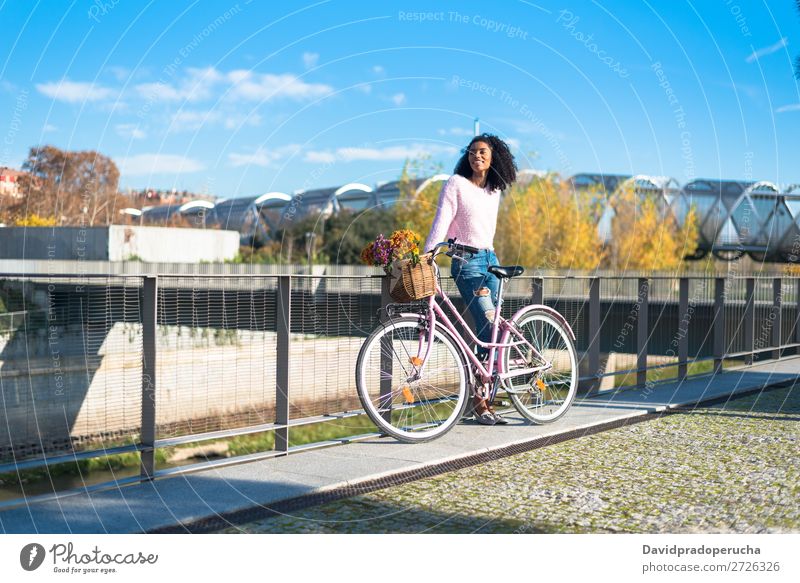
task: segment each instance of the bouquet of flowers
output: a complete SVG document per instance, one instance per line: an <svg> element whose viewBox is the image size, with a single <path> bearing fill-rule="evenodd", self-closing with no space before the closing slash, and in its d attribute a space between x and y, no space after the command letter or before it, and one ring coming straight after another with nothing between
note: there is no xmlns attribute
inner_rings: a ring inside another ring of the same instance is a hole
<svg viewBox="0 0 800 583"><path fill-rule="evenodd" d="M382 267L387 274L391 274L393 262L401 260L410 260L412 266L417 265L420 259L420 250L419 246L421 239L419 235L409 229L397 230L387 239L383 234L379 234L374 241L368 244L361 252L361 259L364 264Z"/></svg>
<svg viewBox="0 0 800 583"><path fill-rule="evenodd" d="M367 264L382 267L390 279L390 295L396 302L409 302L422 299L436 293L435 273L431 253L420 256L420 236L412 231L406 229L393 232L388 239L381 234L361 251L361 261Z"/></svg>

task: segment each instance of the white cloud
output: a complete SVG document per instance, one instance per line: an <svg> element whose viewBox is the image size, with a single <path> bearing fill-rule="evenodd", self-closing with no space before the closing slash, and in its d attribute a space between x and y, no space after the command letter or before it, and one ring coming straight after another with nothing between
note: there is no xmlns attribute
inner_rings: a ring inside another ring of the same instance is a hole
<svg viewBox="0 0 800 583"><path fill-rule="evenodd" d="M213 89L220 85L229 85L228 99L265 101L278 98L285 98L301 100L327 95L334 90L329 85L307 83L293 74L260 74L249 70L239 69L224 73L212 67L201 69L187 69L189 76L175 84L167 84L162 82L141 84L136 87L140 95L152 101L199 101L211 97Z"/></svg>
<svg viewBox="0 0 800 583"><path fill-rule="evenodd" d="M319 58L319 53L304 52L302 59L303 58L304 65L307 69L312 68L316 66Z"/></svg>
<svg viewBox="0 0 800 583"><path fill-rule="evenodd" d="M440 135L468 136L471 137L474 135L473 129L464 128L460 127L452 127L448 129L440 129L436 131Z"/></svg>
<svg viewBox="0 0 800 583"><path fill-rule="evenodd" d="M773 53L788 45L788 37L784 37L779 41L771 46L756 50L750 55L745 59L747 63L753 63L758 59L762 57Z"/></svg>
<svg viewBox="0 0 800 583"><path fill-rule="evenodd" d="M129 176L159 174L166 174L170 175L196 172L204 169L203 163L184 156L167 154L149 153L115 159L120 169L121 176Z"/></svg>
<svg viewBox="0 0 800 583"><path fill-rule="evenodd" d="M42 129L43 134L44 133L50 133L58 131L58 129L56 126L49 124L45 124Z"/></svg>
<svg viewBox="0 0 800 583"><path fill-rule="evenodd" d="M798 104L792 104L784 106L782 106L776 109L776 113L781 113L791 111L800 111L800 103L796 103Z"/></svg>
<svg viewBox="0 0 800 583"><path fill-rule="evenodd" d="M228 73L228 78L233 84L230 94L232 98L236 99L266 101L279 98L286 98L299 100L316 98L330 94L333 90L329 85L307 83L292 74L260 74L245 70L236 70Z"/></svg>
<svg viewBox="0 0 800 583"><path fill-rule="evenodd" d="M173 114L169 130L171 132L196 131L203 128L218 125L222 125L229 130L236 129L244 125L257 126L261 124L262 118L260 114L254 113L247 115L243 113L230 113L220 110L203 111L187 110L182 110Z"/></svg>
<svg viewBox="0 0 800 583"><path fill-rule="evenodd" d="M222 95L225 101L249 100L264 101L283 98L297 100L304 100L325 96L333 92L333 88L326 84L306 82L296 75L290 73L278 74L262 74L242 69L224 72L210 66L202 68L189 68L170 71L170 79L138 83L133 86L129 94L121 95L119 91L95 83L71 81L67 79L35 85L39 92L56 100L72 103L99 102L99 107L107 108L120 97L143 99L149 104L158 102L177 103L206 101ZM120 80L128 70L121 67L110 67L105 70ZM111 111L122 110L128 108L128 103L117 101ZM315 62L318 55L306 52L307 63ZM0 89L8 91L11 85L3 81Z"/></svg>
<svg viewBox="0 0 800 583"><path fill-rule="evenodd" d="M401 160L408 158L415 158L425 155L432 155L441 154L452 155L458 152L458 148L452 146L419 144L411 144L406 146L394 146L382 148L348 147L339 148L333 151L329 150L309 151L305 157L305 161L315 163L330 163L335 161L350 162L359 160L378 161Z"/></svg>
<svg viewBox="0 0 800 583"><path fill-rule="evenodd" d="M406 97L404 93L397 93L391 97L391 99L395 104L399 106L404 104L406 101Z"/></svg>
<svg viewBox="0 0 800 583"><path fill-rule="evenodd" d="M381 75L385 73L385 70L383 66L377 65L372 67L372 71L376 74Z"/></svg>
<svg viewBox="0 0 800 583"><path fill-rule="evenodd" d="M253 165L267 167L296 153L301 149L301 144L290 144L274 148L267 148L263 146L259 146L255 152L249 154L233 153L228 154L229 160L234 167Z"/></svg>
<svg viewBox="0 0 800 583"><path fill-rule="evenodd" d="M107 66L106 71L114 77L115 77L117 81L123 82L129 78L131 73L130 70L125 67L119 66Z"/></svg>
<svg viewBox="0 0 800 583"><path fill-rule="evenodd" d="M169 84L159 81L152 83L137 84L135 88L140 96L150 101L186 101L193 102L212 98L214 87L226 80L226 76L213 67L200 68L186 68L186 77L175 84Z"/></svg>
<svg viewBox="0 0 800 583"><path fill-rule="evenodd" d="M329 151L311 151L306 154L304 160L307 162L322 164L327 164L335 162L337 158L335 154Z"/></svg>
<svg viewBox="0 0 800 583"><path fill-rule="evenodd" d="M118 135L126 139L142 139L146 138L146 133L138 127L138 124L128 123L123 124L116 124L115 129Z"/></svg>
<svg viewBox="0 0 800 583"><path fill-rule="evenodd" d="M60 81L41 84L36 85L37 90L44 95L53 99L70 103L80 103L86 101L96 101L108 99L114 96L114 91L96 84L85 82L73 82L65 78Z"/></svg>

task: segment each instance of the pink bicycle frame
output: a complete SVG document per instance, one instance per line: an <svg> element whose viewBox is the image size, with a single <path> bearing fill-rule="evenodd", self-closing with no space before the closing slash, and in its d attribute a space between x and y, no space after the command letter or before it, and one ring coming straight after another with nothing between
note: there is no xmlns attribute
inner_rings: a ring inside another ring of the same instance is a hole
<svg viewBox="0 0 800 583"><path fill-rule="evenodd" d="M438 317L454 340L458 343L460 349L474 365L483 382L489 382L494 376L495 357L498 349L508 349L515 346L528 345L535 355L541 358L542 356L530 342L505 319L500 316L500 308L502 304L503 281L501 280L498 292L499 301L492 327L491 341L487 343L479 340L460 314L446 294L436 284L436 294L428 298L429 330L424 354L419 364L415 363L417 374L421 374L430 354L434 332ZM471 340L481 346L489 349L488 370L472 351L469 346L445 312L436 301L436 296L441 296L444 303L452 312L463 329L466 330ZM503 362L498 362L498 375L501 380L527 374L532 374L547 368L547 366L519 369L510 372L503 369ZM520 340L511 342L497 342L498 333L502 325L508 331L503 337L516 336ZM423 351L423 337L420 335L418 355ZM548 306L538 306L548 311L553 311ZM522 309L531 309L530 305Z"/></svg>

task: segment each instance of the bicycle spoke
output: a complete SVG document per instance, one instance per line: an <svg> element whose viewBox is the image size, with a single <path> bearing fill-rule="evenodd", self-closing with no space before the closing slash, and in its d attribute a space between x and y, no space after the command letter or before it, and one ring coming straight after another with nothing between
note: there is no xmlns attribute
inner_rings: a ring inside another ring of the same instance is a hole
<svg viewBox="0 0 800 583"><path fill-rule="evenodd" d="M417 318L406 317L373 333L360 353L357 368L357 385L364 410L376 424L390 434L406 441L419 441L440 435L458 421L466 402L466 375L460 352L456 345L438 332L434 333L432 344L427 332L420 326ZM416 359L425 359L423 364Z"/></svg>
<svg viewBox="0 0 800 583"><path fill-rule="evenodd" d="M577 386L577 359L571 342L562 326L550 316L542 312L534 311L523 316L517 324L522 336L532 345L523 351L522 363L515 363L509 358L510 350L504 354L506 369L512 373L514 368L532 368L548 366L550 368L528 375L522 375L510 378L507 383L512 401L522 414L536 422L548 422L561 416L569 408Z"/></svg>

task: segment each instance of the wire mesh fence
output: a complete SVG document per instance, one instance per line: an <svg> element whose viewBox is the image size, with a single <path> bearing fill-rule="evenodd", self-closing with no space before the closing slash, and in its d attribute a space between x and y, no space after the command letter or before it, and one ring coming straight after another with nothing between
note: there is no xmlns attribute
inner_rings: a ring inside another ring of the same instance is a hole
<svg viewBox="0 0 800 583"><path fill-rule="evenodd" d="M0 386L4 431L0 432L0 473L17 471L21 463L45 466L70 455L103 456L110 447L128 446L142 452L259 431L276 435L266 447L285 453L300 445L376 431L362 415L350 426L340 420L361 414L355 387L355 361L365 338L378 326L386 297L383 278L362 274L318 275L186 273L157 276L0 275ZM630 387L645 389L654 383L712 371L712 364L732 359L755 360L797 354L799 278L629 277L560 277L520 276L507 283L502 314L506 319L527 305L540 302L560 311L575 333L583 391L595 392ZM454 283L445 270L440 284L469 325L473 324ZM329 420L330 431L301 433L301 428ZM154 306L152 331L147 325L149 305Z"/></svg>
<svg viewBox="0 0 800 583"><path fill-rule="evenodd" d="M140 278L114 277L84 279L76 278L17 277L0 279L0 303L6 310L5 324L0 330L0 389L3 398L2 417L4 431L0 432L0 464L14 460L18 462L44 455L58 455L129 442L140 431L142 334L139 320Z"/></svg>

